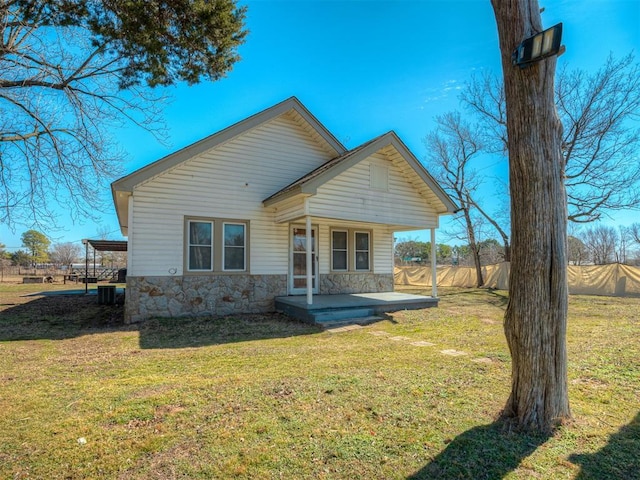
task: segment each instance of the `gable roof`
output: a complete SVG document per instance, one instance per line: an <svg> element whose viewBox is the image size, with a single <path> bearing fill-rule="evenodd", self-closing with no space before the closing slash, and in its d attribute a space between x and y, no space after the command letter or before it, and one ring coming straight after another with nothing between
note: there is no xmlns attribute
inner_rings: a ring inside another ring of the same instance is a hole
<svg viewBox="0 0 640 480"><path fill-rule="evenodd" d="M293 96L277 104L207 137L162 158L115 181L111 185L112 194L120 226L123 232L127 230L128 216L128 197L133 191L134 187L178 165L260 125L293 110L297 114L328 149L339 156L343 155L347 150L342 143L335 138L332 133L318 121L296 97Z"/></svg>
<svg viewBox="0 0 640 480"><path fill-rule="evenodd" d="M387 147L392 147L422 181L432 192L440 204L436 206L437 213L454 213L458 208L448 195L423 166L400 139L395 132L390 131L371 140L327 162L269 197L263 201L263 206L271 206L281 201L297 195L315 195L318 188L361 161Z"/></svg>

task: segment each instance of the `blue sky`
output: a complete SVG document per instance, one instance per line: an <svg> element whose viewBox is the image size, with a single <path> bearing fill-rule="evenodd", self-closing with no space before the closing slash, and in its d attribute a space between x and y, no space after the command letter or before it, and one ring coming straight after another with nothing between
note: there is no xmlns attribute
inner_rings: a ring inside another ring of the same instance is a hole
<svg viewBox="0 0 640 480"><path fill-rule="evenodd" d="M489 0L355 1L286 1L257 0L239 2L248 6L247 26L251 33L239 51L242 59L222 81L188 87L184 85L167 90L173 99L165 111L171 145L160 145L150 134L131 127L116 133L117 140L130 156L124 169L130 172L289 97L295 95L346 146L352 148L386 131L395 130L421 161L427 154L422 140L434 126L433 116L458 108L458 93L474 72L487 70L500 74L500 65L496 26ZM640 56L640 0L541 0L543 26L548 27L563 21L563 43L567 50L558 62L594 72L612 52L618 59L633 50ZM114 210L110 208L101 224L74 225L62 218L65 232L47 232L54 242L74 241L95 236L100 228L111 230L113 239L121 239ZM1 226L0 241L12 250L20 248L20 234L28 228L19 227L14 234ZM485 165L475 166L490 175L503 175L507 165L488 158ZM617 215L610 222L625 225L638 221L637 212Z"/></svg>

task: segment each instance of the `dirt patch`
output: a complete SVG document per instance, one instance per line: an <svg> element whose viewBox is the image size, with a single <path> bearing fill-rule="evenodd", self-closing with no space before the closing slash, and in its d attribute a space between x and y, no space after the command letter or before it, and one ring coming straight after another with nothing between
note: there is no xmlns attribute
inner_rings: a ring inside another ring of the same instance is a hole
<svg viewBox="0 0 640 480"><path fill-rule="evenodd" d="M493 325L501 324L502 322L489 318L485 318L480 318L480 320L481 322L486 324Z"/></svg>

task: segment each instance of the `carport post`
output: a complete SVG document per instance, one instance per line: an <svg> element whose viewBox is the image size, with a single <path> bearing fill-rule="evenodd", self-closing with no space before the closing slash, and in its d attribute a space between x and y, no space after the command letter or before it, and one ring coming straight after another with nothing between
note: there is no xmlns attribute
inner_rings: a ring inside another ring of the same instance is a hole
<svg viewBox="0 0 640 480"><path fill-rule="evenodd" d="M88 294L88 267L89 263L88 254L88 239L83 239L82 242L85 246L85 295Z"/></svg>

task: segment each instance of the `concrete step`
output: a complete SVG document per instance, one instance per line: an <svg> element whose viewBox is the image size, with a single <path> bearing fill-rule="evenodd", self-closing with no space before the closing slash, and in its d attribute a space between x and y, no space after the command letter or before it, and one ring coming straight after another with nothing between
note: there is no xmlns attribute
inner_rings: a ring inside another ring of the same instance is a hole
<svg viewBox="0 0 640 480"><path fill-rule="evenodd" d="M320 324L324 330L334 329L346 326L353 325L365 325L379 321L384 319L383 317L372 315L371 316L354 318L348 318L340 320L323 322Z"/></svg>
<svg viewBox="0 0 640 480"><path fill-rule="evenodd" d="M369 308L344 308L340 309L325 310L314 312L310 312L315 322L320 324L324 324L327 322L333 322L355 318L362 318L371 316L375 313L373 309Z"/></svg>

